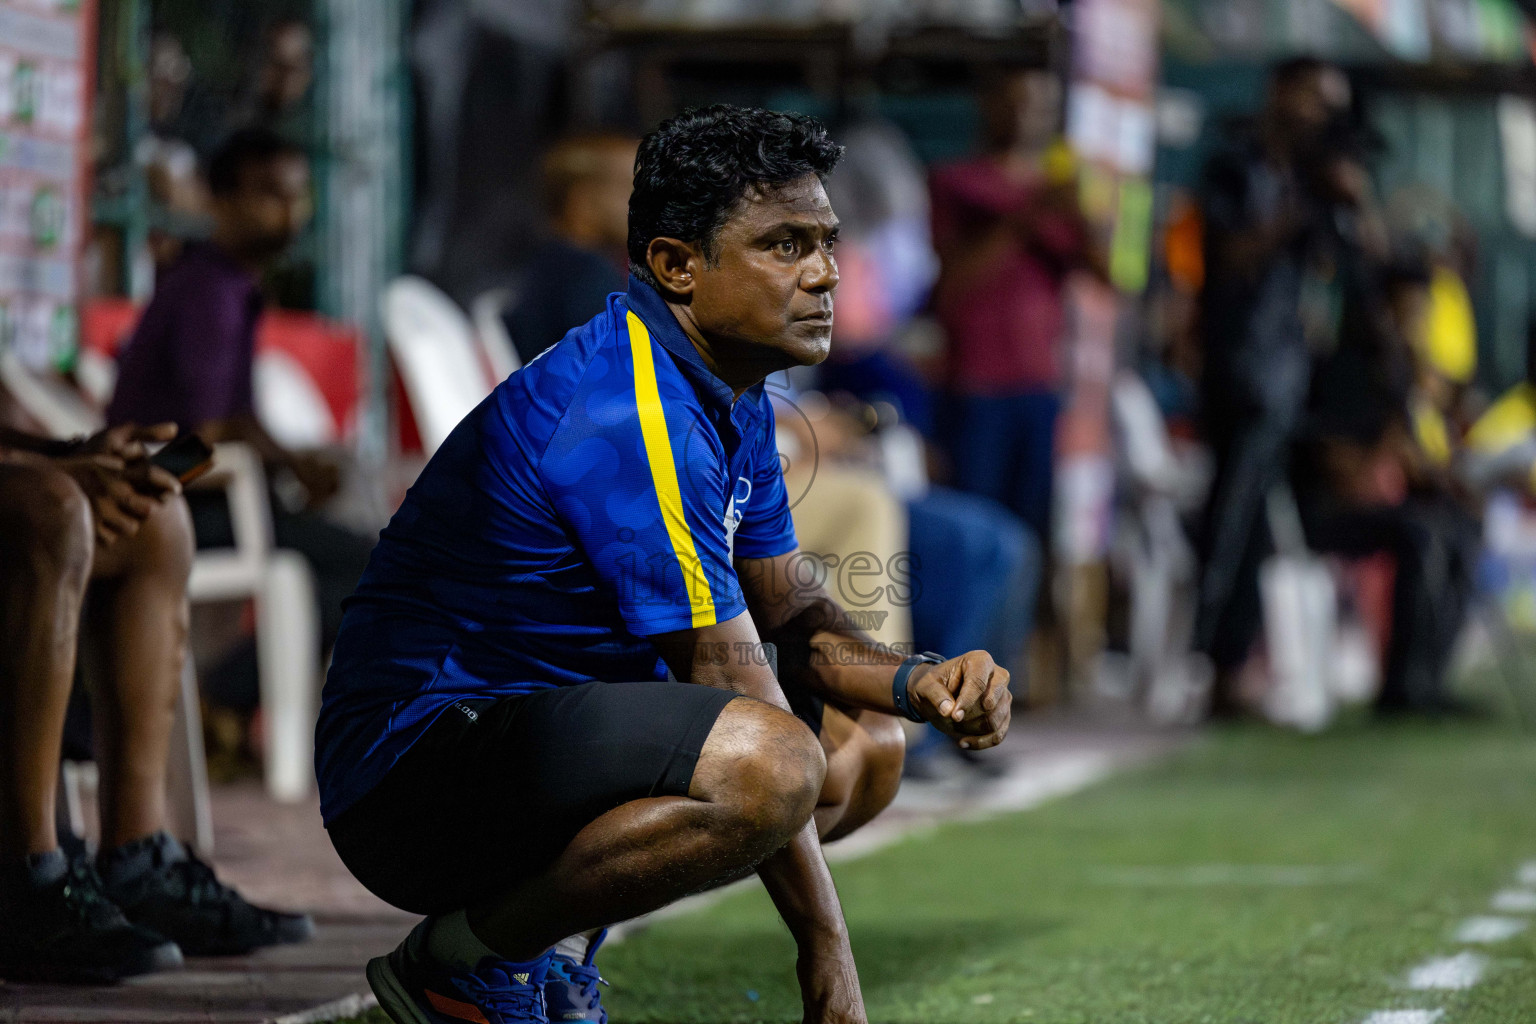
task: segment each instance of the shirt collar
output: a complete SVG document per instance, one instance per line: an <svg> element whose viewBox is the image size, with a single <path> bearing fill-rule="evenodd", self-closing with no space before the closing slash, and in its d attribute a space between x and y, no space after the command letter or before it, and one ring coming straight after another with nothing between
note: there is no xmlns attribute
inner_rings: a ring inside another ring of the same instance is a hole
<svg viewBox="0 0 1536 1024"><path fill-rule="evenodd" d="M710 370L656 289L631 274L627 286L626 305L646 326L651 335L670 353L706 407L730 416L737 407L759 413L763 402L763 383L759 382L744 392L740 403L735 402L732 388Z"/></svg>
<svg viewBox="0 0 1536 1024"><path fill-rule="evenodd" d="M247 302L259 307L263 302L258 276L237 262L217 245L210 241L197 241L188 244L183 250L182 261L197 268L204 273L213 273L240 285L245 292Z"/></svg>

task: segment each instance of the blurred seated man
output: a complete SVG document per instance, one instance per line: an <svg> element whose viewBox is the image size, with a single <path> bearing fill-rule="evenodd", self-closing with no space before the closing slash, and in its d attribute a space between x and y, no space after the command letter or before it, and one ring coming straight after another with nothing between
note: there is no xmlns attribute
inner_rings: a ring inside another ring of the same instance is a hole
<svg viewBox="0 0 1536 1024"><path fill-rule="evenodd" d="M192 556L191 524L176 479L146 461L142 442L169 439L175 427L116 427L81 443L52 442L0 428L0 626L0 979L104 982L181 964L181 954L242 953L262 945L303 940L313 932L309 918L253 908L164 831L167 756L188 631L186 587ZM88 649L100 770L101 851L96 859L71 861L58 845L55 816L64 717L75 674L78 640Z"/></svg>
<svg viewBox="0 0 1536 1024"><path fill-rule="evenodd" d="M1427 402L1414 388L1416 369L1411 355L1420 346L1428 300L1429 274L1423 267L1397 266L1384 271L1381 301L1371 294L1357 296L1339 350L1319 366L1313 385L1295 486L1309 545L1321 551L1355 557L1385 552L1393 556L1395 571L1391 638L1377 706L1380 711L1437 714L1457 710L1457 703L1444 692L1444 676L1471 597L1479 542L1477 526L1449 472L1450 452L1427 438L1444 438L1444 431L1424 430Z"/></svg>
<svg viewBox="0 0 1536 1024"><path fill-rule="evenodd" d="M212 158L208 174L214 229L211 241L187 246L180 260L163 275L134 332L119 356L119 381L107 414L109 423L172 421L212 442L241 441L251 445L273 472L293 474L308 495L309 508L295 513L274 502L273 525L277 546L301 552L316 573L325 647L330 644L340 623L340 604L360 577L373 541L325 521L315 510L339 488L339 466L314 453L289 451L272 438L255 414L253 387L256 328L263 306L259 275L301 232L311 213L309 167L303 151L266 128L237 131ZM223 495L193 492L190 501L199 547L228 547L235 543Z"/></svg>
<svg viewBox="0 0 1536 1024"><path fill-rule="evenodd" d="M854 608L869 633L888 646L912 642L917 650L988 650L996 653L1001 664L1013 673L1025 663L1042 563L1040 545L1027 524L1002 505L980 496L937 485L907 496L896 495L878 466L879 460L866 428L851 414L814 392L787 394L774 390L785 485L792 497L795 527L803 552L816 556L828 588L843 605ZM933 778L946 756L990 774L998 765L946 742L940 730L929 727L908 750L904 771L911 778Z"/></svg>
<svg viewBox="0 0 1536 1024"><path fill-rule="evenodd" d="M637 142L625 136L598 135L577 137L556 143L543 160L544 199L548 221L548 236L526 256L524 274L516 300L504 319L521 361L525 364L604 307L609 294L625 290L624 254L627 240L628 206Z"/></svg>

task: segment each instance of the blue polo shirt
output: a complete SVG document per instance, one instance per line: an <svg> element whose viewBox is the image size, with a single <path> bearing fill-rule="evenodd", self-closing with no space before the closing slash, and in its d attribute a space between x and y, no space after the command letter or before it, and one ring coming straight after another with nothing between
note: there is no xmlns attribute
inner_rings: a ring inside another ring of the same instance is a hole
<svg viewBox="0 0 1536 1024"><path fill-rule="evenodd" d="M610 295L606 309L508 378L457 426L434 455L383 533L355 594L348 600L322 700L315 755L324 816L327 823L374 787L439 714L459 699L516 695L555 686L664 679L665 669L648 636L728 621L747 609L731 558L768 558L794 550L796 543L774 437L773 411L760 383L734 401L731 389L708 370L656 290L631 277L627 292Z"/></svg>

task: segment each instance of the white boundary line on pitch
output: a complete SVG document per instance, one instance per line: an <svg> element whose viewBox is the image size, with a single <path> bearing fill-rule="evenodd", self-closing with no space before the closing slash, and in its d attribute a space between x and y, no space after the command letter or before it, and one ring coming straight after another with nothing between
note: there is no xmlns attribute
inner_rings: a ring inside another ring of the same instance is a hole
<svg viewBox="0 0 1536 1024"><path fill-rule="evenodd" d="M308 1010L289 1014L270 1019L266 1024L322 1024L345 1018L360 1016L367 1011L378 1006L377 998L371 993L350 995L323 1004Z"/></svg>
<svg viewBox="0 0 1536 1024"><path fill-rule="evenodd" d="M1393 1010L1375 1011L1365 1018L1363 1024L1435 1024L1444 1013L1442 1009L1409 1009L1405 1010Z"/></svg>
<svg viewBox="0 0 1536 1024"><path fill-rule="evenodd" d="M1470 951L1463 951L1451 956L1432 958L1412 968L1408 975L1407 986L1414 990L1463 990L1471 988L1481 980L1489 964L1487 957Z"/></svg>
<svg viewBox="0 0 1536 1024"><path fill-rule="evenodd" d="M1513 937L1526 929L1529 922L1523 919L1503 916L1474 916L1466 919L1459 925L1454 935L1454 941L1461 943L1476 944L1489 944L1501 942Z"/></svg>
<svg viewBox="0 0 1536 1024"><path fill-rule="evenodd" d="M1490 906L1501 915L1478 915L1463 919L1454 932L1453 941L1463 944L1493 944L1508 940L1526 929L1530 922L1523 918L1502 915L1512 914L1536 913L1536 860L1525 861L1516 871L1516 881L1521 888L1501 888L1490 899ZM1407 975L1406 988L1417 991L1462 991L1470 989L1481 981L1490 965L1490 959L1482 953L1464 949L1454 955L1433 957L1413 967ZM1445 1014L1442 1009L1377 1010L1364 1018L1363 1024L1434 1024Z"/></svg>

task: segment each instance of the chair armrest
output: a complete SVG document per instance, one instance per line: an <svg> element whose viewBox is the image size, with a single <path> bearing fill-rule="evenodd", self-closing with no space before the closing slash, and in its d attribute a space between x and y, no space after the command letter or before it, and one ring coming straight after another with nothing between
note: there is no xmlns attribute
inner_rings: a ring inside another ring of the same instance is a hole
<svg viewBox="0 0 1536 1024"><path fill-rule="evenodd" d="M214 445L214 467L191 487L195 490L223 490L228 502L235 545L233 549L202 551L195 557L189 586L189 596L194 602L252 596L258 588L274 546L272 523L265 473L260 459L254 449L245 443L229 442Z"/></svg>

